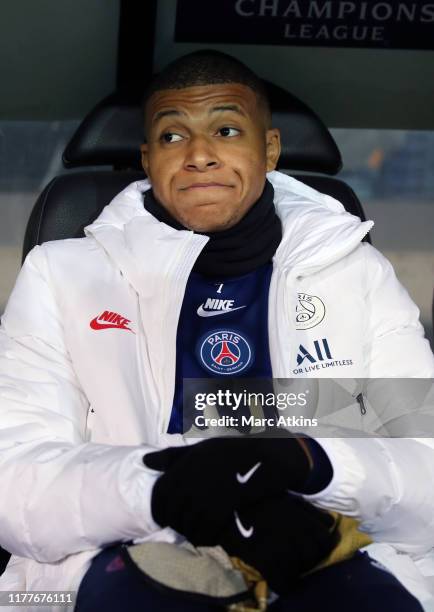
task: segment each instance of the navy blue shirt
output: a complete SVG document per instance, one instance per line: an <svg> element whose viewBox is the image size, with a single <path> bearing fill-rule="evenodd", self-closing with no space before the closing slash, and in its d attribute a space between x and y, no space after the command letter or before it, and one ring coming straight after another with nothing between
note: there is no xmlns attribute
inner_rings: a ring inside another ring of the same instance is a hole
<svg viewBox="0 0 434 612"><path fill-rule="evenodd" d="M256 378L272 378L269 349L268 330L268 303L269 287L273 264L268 263L243 276L227 278L223 280L215 279L193 272L188 280L179 320L177 334L176 376L174 400L168 433L181 433L183 421L182 409L183 393L183 378L243 377Z"/></svg>

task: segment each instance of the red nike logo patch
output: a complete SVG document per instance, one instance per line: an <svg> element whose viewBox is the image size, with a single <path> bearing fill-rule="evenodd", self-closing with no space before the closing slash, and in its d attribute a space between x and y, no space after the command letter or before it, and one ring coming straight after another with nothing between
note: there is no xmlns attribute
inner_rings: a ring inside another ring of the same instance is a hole
<svg viewBox="0 0 434 612"><path fill-rule="evenodd" d="M95 330L107 329L109 328L124 329L130 331L134 333L128 326L131 321L117 313L109 311L104 311L102 314L94 318L90 323L90 327Z"/></svg>

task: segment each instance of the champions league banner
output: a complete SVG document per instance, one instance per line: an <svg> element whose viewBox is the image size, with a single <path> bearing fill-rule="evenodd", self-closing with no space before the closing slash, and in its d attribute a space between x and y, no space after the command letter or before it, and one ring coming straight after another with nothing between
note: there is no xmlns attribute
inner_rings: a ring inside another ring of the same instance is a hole
<svg viewBox="0 0 434 612"><path fill-rule="evenodd" d="M434 379L406 379L392 378L382 379L316 378L297 377L285 379L260 379L225 376L195 379L186 378L183 382L183 432L186 437L201 438L221 436L242 436L279 437L291 435L302 435L327 438L363 437L372 436L403 438L411 437L434 438Z"/></svg>
<svg viewBox="0 0 434 612"><path fill-rule="evenodd" d="M175 42L220 43L232 43L332 47L344 47L434 50L434 2L423 0L390 0L386 1L372 0L361 1L327 0L213 0L198 2L194 0L178 0L175 33Z"/></svg>

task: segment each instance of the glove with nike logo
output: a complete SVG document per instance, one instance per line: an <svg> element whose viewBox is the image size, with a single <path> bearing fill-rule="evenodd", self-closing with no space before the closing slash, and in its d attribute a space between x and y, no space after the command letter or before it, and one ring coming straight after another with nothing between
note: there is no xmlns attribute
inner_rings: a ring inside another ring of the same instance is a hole
<svg viewBox="0 0 434 612"><path fill-rule="evenodd" d="M151 503L153 518L162 527L169 526L186 537L194 545L211 546L217 544L223 528L233 519L234 511L255 504L261 500L290 491L302 491L310 473L312 461L304 440L292 436L283 438L262 438L250 436L245 438L212 438L187 447L173 447L147 454L144 458L145 466L163 472L154 485Z"/></svg>
<svg viewBox="0 0 434 612"><path fill-rule="evenodd" d="M274 592L280 595L287 594L296 580L319 564L337 545L339 537L332 515L316 508L302 499L290 494L282 494L235 513L234 518L220 536L220 544L230 556L237 557L260 572Z"/></svg>

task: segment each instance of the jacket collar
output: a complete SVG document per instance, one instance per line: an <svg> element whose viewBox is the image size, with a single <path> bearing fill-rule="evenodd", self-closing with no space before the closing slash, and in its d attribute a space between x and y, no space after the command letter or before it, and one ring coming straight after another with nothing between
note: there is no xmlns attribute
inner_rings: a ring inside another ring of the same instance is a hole
<svg viewBox="0 0 434 612"><path fill-rule="evenodd" d="M362 222L359 217L347 212L342 204L330 196L319 192L299 181L280 172L272 172L267 175L275 190L275 204L277 212L281 219L283 228L283 238L275 257L276 261L282 268L296 270L305 275L312 273L336 261L353 250L374 225L373 221Z"/></svg>

